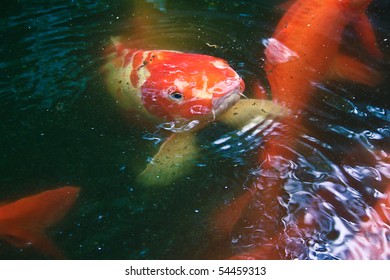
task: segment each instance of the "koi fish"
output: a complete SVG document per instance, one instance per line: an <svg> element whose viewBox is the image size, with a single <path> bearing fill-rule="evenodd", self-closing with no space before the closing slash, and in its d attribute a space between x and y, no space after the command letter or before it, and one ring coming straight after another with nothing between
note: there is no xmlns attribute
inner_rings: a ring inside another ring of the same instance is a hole
<svg viewBox="0 0 390 280"><path fill-rule="evenodd" d="M201 122L214 120L225 110L238 101L245 87L242 79L224 60L207 55L183 53L175 51L153 50L149 51L128 49L122 43L116 42L108 57L106 83L108 90L114 97L118 104L130 114L143 122L147 120L155 124L172 121L178 125L195 120Z"/></svg>
<svg viewBox="0 0 390 280"><path fill-rule="evenodd" d="M264 66L273 97L276 101L295 109L300 109L307 102L317 83L321 82L328 78L342 78L373 87L382 79L379 73L356 59L340 53L339 49L344 31L347 25L351 24L354 28L361 41L369 54L376 58L383 56L377 46L373 29L365 12L372 0L295 0L291 5L278 24L272 37L264 42L266 46L265 53L266 61Z"/></svg>
<svg viewBox="0 0 390 280"><path fill-rule="evenodd" d="M47 191L34 195L20 199L16 201L0 206L0 238L17 247L22 248L31 246L46 255L58 259L63 259L63 254L48 238L45 234L45 229L54 225L64 218L67 213L74 204L80 189L77 187L67 186L60 188Z"/></svg>
<svg viewBox="0 0 390 280"><path fill-rule="evenodd" d="M278 243L283 236L283 232L279 228L276 221L282 219L277 215L282 215L283 211L275 211L275 206L278 202L278 198L281 192L280 187L280 183L277 179L275 182L267 182L266 186L258 182L253 182L253 186L246 190L241 194L234 198L228 203L217 209L212 216L212 222L211 230L213 242L225 242L221 247L226 247L226 242L230 242L232 238L235 229L239 226L242 226L239 221L260 221L268 226L263 229L257 238L258 246L250 246L241 251L233 253L226 249L225 257L232 260L280 259L279 252L277 249ZM254 205L261 205L261 209L252 207Z"/></svg>
<svg viewBox="0 0 390 280"><path fill-rule="evenodd" d="M374 32L365 12L371 1L367 0L350 1L346 0L297 0L289 2L289 8L277 26L272 37L264 42L266 46L265 55L265 72L271 88L272 97L277 103L285 105L295 110L299 110L309 101L310 95L315 89L315 84L323 81L328 78L344 78L368 86L374 86L382 80L379 73L356 59L340 53L339 49L342 39L342 35L347 25L352 24L357 32L360 40L370 55L376 58L381 58L382 54L376 45ZM224 207L214 217L214 231L220 234L229 236L247 208L251 200L251 193L246 192ZM231 259L253 259L278 258L274 254L276 242L283 233L275 231L275 235L268 244L247 250L231 257ZM272 164L272 158L280 156L291 158L282 148L281 140L277 137L264 144L259 156L259 163ZM258 98L264 98L265 92L261 88L253 94ZM277 197L281 189L280 186L274 186L273 197ZM269 207L270 202L266 200L263 205L264 209ZM252 195L258 191L255 187ZM293 118L287 121L297 121ZM292 116L287 114L287 118ZM258 184L255 180L254 185Z"/></svg>
<svg viewBox="0 0 390 280"><path fill-rule="evenodd" d="M241 124L253 117L253 106L257 107L259 113L264 106L272 112L275 106L275 112L280 112L279 107L265 102L238 102L245 88L243 80L224 60L206 55L186 53L176 51L156 50L136 50L127 48L124 44L116 41L108 52L106 65L104 67L107 90L114 98L125 113L139 125L153 127L160 126L173 133L161 146L158 152L139 176L138 181L144 185L152 186L161 185L168 185L188 171L199 153L194 133L213 121L220 121L236 125ZM229 118L222 116L236 103L241 104L235 110L235 114L229 114Z"/></svg>

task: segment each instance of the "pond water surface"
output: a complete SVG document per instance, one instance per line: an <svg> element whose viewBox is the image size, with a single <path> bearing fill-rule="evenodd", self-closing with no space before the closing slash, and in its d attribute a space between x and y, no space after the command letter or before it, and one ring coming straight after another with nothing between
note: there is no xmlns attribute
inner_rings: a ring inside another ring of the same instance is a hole
<svg viewBox="0 0 390 280"><path fill-rule="evenodd" d="M103 53L112 36L122 35L135 47L146 49L170 49L211 55L225 59L243 78L247 86L246 96L251 97L251 84L258 79L267 87L267 82L261 66L264 60L263 40L270 37L283 12L276 6L284 1L163 0L105 1L59 1L18 0L8 4L0 13L0 117L0 201L9 201L65 185L75 185L81 188L80 197L65 219L48 230L47 234L69 259L204 259L227 258L258 247L272 248L262 257L282 259L390 259L390 235L389 220L383 220L373 207L390 186L390 112L389 75L390 7L387 1L373 1L368 11L385 58L373 64L383 75L384 81L379 87L372 88L348 82L330 82L319 85L309 106L297 115L301 124L296 126L299 137L293 140L284 134L283 148L294 154L294 160L280 157L275 167L256 161L256 151L260 150L270 135L253 135L258 137L245 137L233 130L220 124L213 124L198 133L197 138L201 146L201 155L192 171L169 186L160 188L146 188L136 183L136 176L158 148L165 134L157 132L152 133L127 121L105 90L100 69L104 61ZM219 236L213 225L214 213L257 183L257 190L241 218L228 236ZM0 239L0 259L44 259L49 257L31 248L17 248ZM355 56L370 63L352 31L347 28L343 48ZM282 132L288 124L275 121L274 135ZM229 139L228 146L220 147L218 139Z"/></svg>

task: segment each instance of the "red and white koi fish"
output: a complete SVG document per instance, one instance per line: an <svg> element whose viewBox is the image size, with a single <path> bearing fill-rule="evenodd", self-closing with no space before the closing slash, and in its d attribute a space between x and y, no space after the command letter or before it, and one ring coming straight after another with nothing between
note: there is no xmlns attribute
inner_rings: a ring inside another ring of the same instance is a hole
<svg viewBox="0 0 390 280"><path fill-rule="evenodd" d="M365 11L372 0L295 0L291 5L278 24L272 38L265 41L266 47L265 54L266 58L265 69L273 97L277 101L296 109L302 108L308 101L316 83L320 83L328 78L345 78L361 84L372 86L377 84L381 79L379 74L356 59L340 53L339 49L344 31L347 25L352 25L368 53L377 58L382 55L376 44L374 32Z"/></svg>
<svg viewBox="0 0 390 280"><path fill-rule="evenodd" d="M80 189L77 187L67 186L60 188L47 191L31 196L23 198L11 203L0 206L0 238L17 247L23 248L31 246L47 256L59 259L63 259L63 254L45 235L45 229L54 225L64 218L67 213L74 204L78 195Z"/></svg>
<svg viewBox="0 0 390 280"><path fill-rule="evenodd" d="M105 74L105 83L108 90L127 115L143 126L165 124L167 130L174 132L163 144L152 160L138 178L140 183L147 185L168 185L181 176L190 168L199 153L193 132L203 127L212 121L220 121L237 126L247 122L255 116L272 114L281 112L280 108L271 102L261 101L239 100L245 87L242 79L224 60L207 55L183 53L175 51L155 50L136 50L127 48L124 44L116 41L107 53L107 62L104 68ZM231 109L234 104L239 105Z"/></svg>
<svg viewBox="0 0 390 280"><path fill-rule="evenodd" d="M193 54L174 51L156 50L139 50L129 49L122 43L115 41L107 56L109 62L105 65L106 73L106 83L108 90L114 97L121 107L145 125L145 120L157 124L170 121L180 124L194 120L203 121L212 121L239 100L245 87L242 79L224 60L210 56L198 54Z"/></svg>

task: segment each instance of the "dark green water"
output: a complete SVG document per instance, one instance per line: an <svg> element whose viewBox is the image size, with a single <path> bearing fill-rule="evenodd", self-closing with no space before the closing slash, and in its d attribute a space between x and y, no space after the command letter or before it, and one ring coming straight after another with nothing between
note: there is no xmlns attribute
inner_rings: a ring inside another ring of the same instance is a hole
<svg viewBox="0 0 390 280"><path fill-rule="evenodd" d="M388 18L390 7L386 1L374 1L368 12L377 32L379 45L385 56L383 61L375 64L386 80L379 88L369 88L349 83L328 83L320 86L312 104L301 115L305 125L296 147L297 160L293 162L281 159L277 178L285 182L277 199L265 188L250 203L251 212L246 215L228 238L216 242L212 227L212 213L236 196L256 178L264 182L276 175L262 168L251 156L267 138L255 140L233 137L230 149L222 150L212 145L213 141L236 132L220 125L214 125L198 134L198 141L204 145L198 164L191 173L166 188L147 189L135 183L135 177L158 146L155 140L164 137L158 133L153 134L128 122L105 91L100 70L103 60L103 52L111 37L125 33L135 46L150 49L172 48L183 51L209 54L226 59L244 79L249 89L253 80L266 81L261 67L264 47L260 41L270 37L282 13L274 7L283 1L176 1L151 1L150 8L155 11L146 25L136 31L131 21L147 15L134 13L138 1L58 1L21 0L12 2L0 11L0 201L9 201L68 184L81 187L80 198L66 218L48 231L48 235L69 259L179 259L226 258L245 249L267 244L276 227L284 233L275 247L273 258L329 259L362 258L359 252L373 242L389 254L390 225L384 225L369 238L347 243L368 219L367 212L390 182L389 143L390 133L389 56L390 26ZM40 259L48 257L30 248L18 249L0 240L0 259ZM366 59L353 34L347 30L345 48L362 59ZM295 221L307 212L318 222L311 229L299 229ZM274 209L267 209L267 216L261 207L266 199L275 199Z"/></svg>

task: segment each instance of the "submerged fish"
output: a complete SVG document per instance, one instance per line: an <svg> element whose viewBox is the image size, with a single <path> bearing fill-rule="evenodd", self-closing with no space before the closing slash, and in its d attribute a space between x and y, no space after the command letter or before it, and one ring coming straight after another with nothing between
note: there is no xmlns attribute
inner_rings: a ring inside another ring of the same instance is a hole
<svg viewBox="0 0 390 280"><path fill-rule="evenodd" d="M347 25L352 24L368 54L379 59L382 55L376 44L373 30L365 11L372 0L297 0L288 2L289 7L277 26L272 37L265 41L265 70L270 86L273 99L278 103L285 105L294 110L300 110L308 103L317 83L320 83L330 78L344 78L368 86L374 86L380 82L381 78L379 73L356 59L341 53L339 49L342 42L342 35ZM246 192L221 209L215 216L214 231L221 235L229 236L238 222L243 216L255 193L264 188L261 183L254 181L254 185L259 184L259 188L254 188L251 193ZM278 258L277 251L277 242L284 232L270 232L274 235L267 244L262 244L238 253L231 259L255 259ZM272 165L272 159L282 157L288 159L294 155L287 154L279 137L273 137L262 148L259 159L259 163ZM263 200L261 209L272 209L272 200ZM274 186L272 197L279 197L282 187ZM285 131L292 135L296 135L293 130L295 126L288 126ZM297 122L295 118L288 115L286 121ZM262 98L264 92L260 91L254 95ZM277 216L269 218L277 220Z"/></svg>
<svg viewBox="0 0 390 280"><path fill-rule="evenodd" d="M31 196L20 199L14 202L8 203L0 206L0 238L17 247L23 248L31 246L47 256L59 259L63 258L62 252L49 240L44 231L55 224L62 220L73 205L78 195L80 189L77 187L66 186L61 188L47 191Z"/></svg>
<svg viewBox="0 0 390 280"><path fill-rule="evenodd" d="M279 102L298 110L307 103L317 83L320 83L329 78L341 78L351 80L358 83L370 86L376 85L381 79L379 73L356 59L341 53L339 49L344 31L347 25L352 25L368 53L377 58L381 58L381 52L377 47L373 30L365 11L372 0L298 0L289 2L290 6L278 24L272 37L265 41L266 48L265 53L266 58L265 67L266 74L270 85L273 98Z"/></svg>
<svg viewBox="0 0 390 280"><path fill-rule="evenodd" d="M127 48L123 43L115 41L112 48L108 50L107 63L104 67L105 74L105 82L108 90L128 117L144 127L148 126L155 129L157 125L173 133L164 143L138 179L143 185L167 185L187 172L192 165L199 152L195 141L194 132L214 121L222 121L229 124L238 125L248 121L254 114L253 106L257 106L258 115L273 114L269 111L280 112L278 106L265 102L253 102L239 101L245 87L242 79L224 60L207 55L184 53L175 51L155 50L135 50ZM228 114L229 118L223 117L234 104L239 104L235 114ZM261 110L265 106L267 113Z"/></svg>

